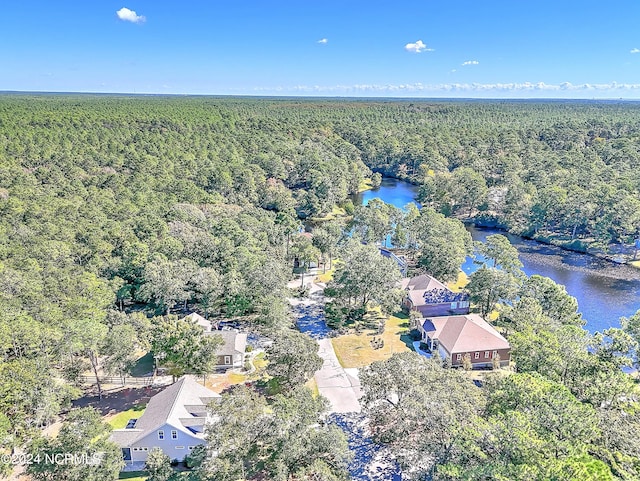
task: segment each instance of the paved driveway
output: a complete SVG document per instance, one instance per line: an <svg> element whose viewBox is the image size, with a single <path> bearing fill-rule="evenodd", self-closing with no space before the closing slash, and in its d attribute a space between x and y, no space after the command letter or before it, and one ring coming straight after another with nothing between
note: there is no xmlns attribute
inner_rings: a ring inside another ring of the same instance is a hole
<svg viewBox="0 0 640 481"><path fill-rule="evenodd" d="M316 372L315 377L319 392L331 402L330 412L337 413L353 413L360 412L361 408L358 400L361 394L360 388L360 384L357 373L357 369L350 369L348 373L339 363L332 345L330 339L318 339L319 349L318 354L323 358L324 362L322 368Z"/></svg>

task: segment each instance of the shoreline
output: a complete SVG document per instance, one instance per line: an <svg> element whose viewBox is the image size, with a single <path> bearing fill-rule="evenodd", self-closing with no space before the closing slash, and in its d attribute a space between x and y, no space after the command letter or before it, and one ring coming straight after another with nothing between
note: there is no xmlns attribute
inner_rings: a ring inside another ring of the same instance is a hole
<svg viewBox="0 0 640 481"><path fill-rule="evenodd" d="M485 222L476 218L461 220L466 225L471 225L476 228L483 229L492 229L545 245L557 247L565 251L588 255L611 263L615 265L622 265L640 270L640 259L635 260L628 254L621 253L613 254L609 254L599 251L590 250L588 246L581 248L573 248L569 244L561 242L554 242L555 239L549 238L542 236L533 236L520 234L512 232L497 222ZM575 240L566 242L573 243L578 243L582 241L575 239ZM610 246L622 246L619 244L610 244Z"/></svg>
<svg viewBox="0 0 640 481"><path fill-rule="evenodd" d="M616 253L610 254L600 251L590 250L589 246L572 247L571 244L580 244L583 242L578 239L562 241L542 236L533 236L520 234L510 231L504 226L494 219L485 219L475 217L471 218L459 219L466 225L471 225L477 228L484 229L493 229L545 245L553 246L569 252L574 252L587 255L604 260L614 265L623 265L635 269L640 270L640 256L635 261L632 255L625 253ZM378 171L373 171L383 174L383 179L392 179L396 181L403 182L416 186L421 185L410 179L404 179ZM358 194L375 189L370 184L365 182L358 191ZM610 244L611 247L625 248L625 246L620 244ZM321 221L326 219L315 219ZM417 203L417 198L413 200Z"/></svg>

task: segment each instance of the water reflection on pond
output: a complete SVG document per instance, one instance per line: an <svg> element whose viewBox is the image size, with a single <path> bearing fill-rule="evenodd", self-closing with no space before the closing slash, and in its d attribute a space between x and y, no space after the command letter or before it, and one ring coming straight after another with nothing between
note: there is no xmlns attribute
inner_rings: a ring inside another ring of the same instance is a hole
<svg viewBox="0 0 640 481"><path fill-rule="evenodd" d="M601 331L609 327L619 327L619 317L630 316L640 309L640 270L624 265L619 265L591 256L561 249L518 237L509 235L509 239L518 250L520 259L524 265L523 269L527 275L537 274L548 277L561 284L565 285L568 293L577 298L580 312L587 321L586 327L592 332ZM475 240L482 241L489 235L503 232L490 229L480 229L469 227L468 229ZM479 267L469 259L463 266L463 270L469 274Z"/></svg>
<svg viewBox="0 0 640 481"><path fill-rule="evenodd" d="M587 321L587 329L593 332L600 331L609 327L619 327L619 317L633 315L640 307L640 270L627 266L614 264L588 255L568 251L515 236L509 235L509 239L518 250L527 275L537 274L548 277L561 284L565 285L569 294L577 298L580 312ZM353 203L366 204L371 198L377 198L401 208L411 201L415 202L418 192L418 187L408 183L385 177L379 189L364 192L356 196ZM502 232L496 230L468 227L474 240L482 241L489 235ZM468 258L462 269L469 274L479 267Z"/></svg>

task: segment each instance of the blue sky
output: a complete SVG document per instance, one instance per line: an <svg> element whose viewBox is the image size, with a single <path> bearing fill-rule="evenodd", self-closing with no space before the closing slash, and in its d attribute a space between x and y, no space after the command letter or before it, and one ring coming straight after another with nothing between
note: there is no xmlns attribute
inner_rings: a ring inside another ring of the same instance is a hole
<svg viewBox="0 0 640 481"><path fill-rule="evenodd" d="M34 1L23 0L4 3L0 15L0 90L206 94L432 97L555 98L640 98L640 0L617 2L558 0L473 0L408 2L329 0L271 1L267 0L170 2L161 0Z"/></svg>

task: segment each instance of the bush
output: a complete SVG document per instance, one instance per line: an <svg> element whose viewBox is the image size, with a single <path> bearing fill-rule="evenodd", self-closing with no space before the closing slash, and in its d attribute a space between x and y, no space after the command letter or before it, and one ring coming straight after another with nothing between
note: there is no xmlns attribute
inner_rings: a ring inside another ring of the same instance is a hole
<svg viewBox="0 0 640 481"><path fill-rule="evenodd" d="M466 353L463 357L463 368L465 371L469 371L472 370L473 366L472 367L471 357L469 353Z"/></svg>
<svg viewBox="0 0 640 481"><path fill-rule="evenodd" d="M355 210L354 204L351 200L347 200L342 204L341 205L347 215L353 215Z"/></svg>
<svg viewBox="0 0 640 481"><path fill-rule="evenodd" d="M184 461L187 468L192 469L201 466L206 457L207 451L205 445L198 445L185 457Z"/></svg>
<svg viewBox="0 0 640 481"><path fill-rule="evenodd" d="M371 184L373 189L379 188L382 182L382 176L380 173L376 172L372 174L371 179Z"/></svg>

